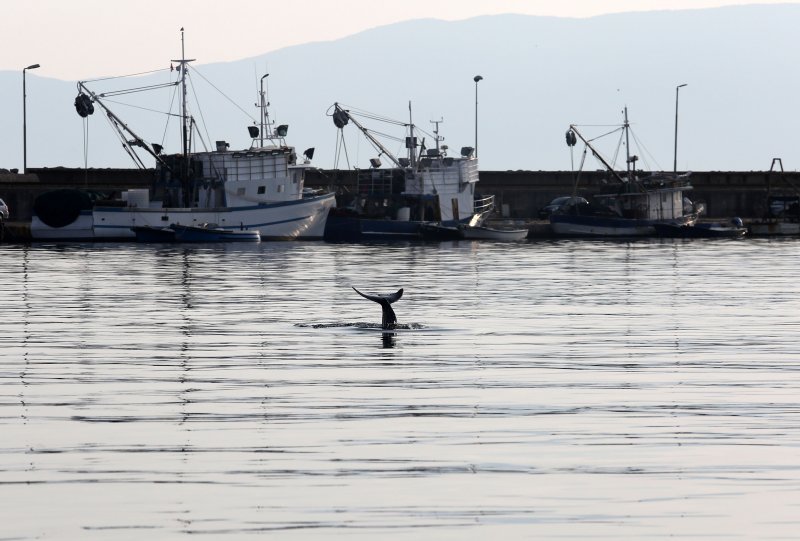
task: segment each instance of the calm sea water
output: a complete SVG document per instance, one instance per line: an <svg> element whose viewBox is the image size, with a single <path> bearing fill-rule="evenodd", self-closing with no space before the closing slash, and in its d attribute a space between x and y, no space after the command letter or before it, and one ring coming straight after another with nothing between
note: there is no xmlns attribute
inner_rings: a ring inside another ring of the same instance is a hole
<svg viewBox="0 0 800 541"><path fill-rule="evenodd" d="M515 244L335 245L320 243L267 243L245 246L160 246L127 244L0 246L0 540L169 539L198 536L208 539L663 539L797 539L800 531L800 292L797 263L800 240L747 240L733 241L548 242ZM370 292L406 291L395 307L399 321L417 327L390 335L351 324L380 322L380 307L359 297L350 286Z"/></svg>

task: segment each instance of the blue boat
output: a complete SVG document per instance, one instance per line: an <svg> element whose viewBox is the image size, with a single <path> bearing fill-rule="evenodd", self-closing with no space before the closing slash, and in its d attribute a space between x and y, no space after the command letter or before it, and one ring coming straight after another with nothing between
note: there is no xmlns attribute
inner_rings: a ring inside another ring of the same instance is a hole
<svg viewBox="0 0 800 541"><path fill-rule="evenodd" d="M153 243L176 242L199 243L237 242L258 242L262 239L258 230L230 229L221 228L214 224L202 224L195 226L189 226L177 224L172 224L167 227L161 228L149 226L138 226L131 228L136 237L137 242Z"/></svg>
<svg viewBox="0 0 800 541"><path fill-rule="evenodd" d="M135 236L137 242L150 243L170 243L176 241L175 230L169 227L157 227L144 225L146 226L134 226L131 229Z"/></svg>
<svg viewBox="0 0 800 541"><path fill-rule="evenodd" d="M174 230L176 242L183 242L206 243L213 242L260 242L261 238L260 234L258 230L233 229L227 229L216 226L216 224L204 224L197 226L187 226L174 224L169 227Z"/></svg>

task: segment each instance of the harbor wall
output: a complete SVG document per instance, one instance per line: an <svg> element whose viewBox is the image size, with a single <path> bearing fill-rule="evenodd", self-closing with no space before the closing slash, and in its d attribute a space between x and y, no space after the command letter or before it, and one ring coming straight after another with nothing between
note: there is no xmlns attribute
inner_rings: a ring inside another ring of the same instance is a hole
<svg viewBox="0 0 800 541"><path fill-rule="evenodd" d="M583 172L578 179L569 171L481 171L477 192L481 195L495 195L498 209L508 218L519 220L536 220L538 210L555 197L571 194L577 180L577 193L585 197L614 190L606 172L597 171ZM33 203L37 196L48 191L69 188L96 192L102 196L118 196L121 191L133 188L148 188L152 184L153 170L124 169L79 169L59 168L29 168L27 174L0 173L0 196L11 208L10 222L29 222L32 215ZM774 194L796 195L800 186L800 172L773 173L764 171L737 172L733 171L711 171L707 172L693 172L690 178L694 189L689 195L693 200L705 202L708 218L726 218L737 216L746 219L760 218L766 212L766 198L769 190ZM356 174L352 171L309 170L305 186L315 188L334 188L341 191L354 191Z"/></svg>
<svg viewBox="0 0 800 541"><path fill-rule="evenodd" d="M555 197L572 194L577 181L576 194L586 197L596 194L614 192L614 183L605 171L582 172L579 177L569 171L481 171L477 192L481 195L495 195L498 209L507 217L518 220L536 220L538 210L549 203ZM728 218L736 216L746 219L762 218L766 211L766 198L769 191L773 194L798 195L800 184L800 172L779 173L764 171L737 172L733 171L712 171L708 172L692 172L690 178L693 189L688 195L695 202L701 201L706 205L706 218ZM351 171L317 171L307 176L306 185L312 187L336 186L340 190L355 191L355 173Z"/></svg>
<svg viewBox="0 0 800 541"><path fill-rule="evenodd" d="M135 188L149 188L152 184L154 171L150 169L82 169L57 167L59 168L27 168L27 174L7 173L0 173L0 197L8 204L10 211L9 222L30 222L33 212L33 205L36 197L47 192L63 189L75 189L98 193L101 196L113 196L124 190Z"/></svg>

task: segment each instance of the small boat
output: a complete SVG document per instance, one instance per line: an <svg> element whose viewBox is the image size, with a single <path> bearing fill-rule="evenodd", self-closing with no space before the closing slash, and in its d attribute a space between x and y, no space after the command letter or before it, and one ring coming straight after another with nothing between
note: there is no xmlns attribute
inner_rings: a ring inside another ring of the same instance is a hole
<svg viewBox="0 0 800 541"><path fill-rule="evenodd" d="M426 240L438 241L455 240L464 239L461 230L455 226L445 226L439 223L424 223L419 225L419 233L422 238Z"/></svg>
<svg viewBox="0 0 800 541"><path fill-rule="evenodd" d="M174 232L176 242L193 242L198 243L221 242L258 242L262 239L258 230L228 229L222 228L214 224L203 224L196 226L187 226L173 223L170 227Z"/></svg>
<svg viewBox="0 0 800 541"><path fill-rule="evenodd" d="M497 228L485 226L473 226L467 225L458 227L462 235L462 238L469 240L483 240L506 241L520 241L526 239L529 233L529 229L515 229Z"/></svg>
<svg viewBox="0 0 800 541"><path fill-rule="evenodd" d="M261 238L260 233L256 230L228 229L222 228L214 224L204 224L192 226L173 224L167 227L137 226L131 228L136 237L136 242L155 243L189 242L198 243L237 242L259 242Z"/></svg>
<svg viewBox="0 0 800 541"><path fill-rule="evenodd" d="M684 193L693 189L688 179L688 174L682 175L659 173L639 176L634 167L638 157L630 155L629 134L630 129L626 108L620 143L624 137L627 156L627 172L623 175L615 170L580 132L575 125L571 125L567 133L567 145L574 146L579 138L601 162L618 185L614 192L595 195L590 202L576 198L550 215L551 228L556 235L602 237L641 236L655 235L655 224L668 224L678 226L691 226L696 222L703 209L703 205L695 205Z"/></svg>
<svg viewBox="0 0 800 541"><path fill-rule="evenodd" d="M696 223L692 225L654 224L656 233L659 237L678 238L741 238L747 233L747 229L739 218L733 218L729 224L713 223Z"/></svg>
<svg viewBox="0 0 800 541"><path fill-rule="evenodd" d="M529 233L529 229L515 229L497 228L480 225L462 224L455 226L446 226L439 224L429 223L421 225L420 229L422 238L430 240L482 240L505 241L518 241L526 239Z"/></svg>
<svg viewBox="0 0 800 541"><path fill-rule="evenodd" d="M157 227L144 225L146 226L135 226L131 228L135 236L137 242L148 243L168 243L175 242L176 240L175 230L169 227Z"/></svg>
<svg viewBox="0 0 800 541"><path fill-rule="evenodd" d="M344 127L350 124L356 127L367 140L379 153L380 158L370 158L370 168L357 170L355 187L343 187L337 199L337 207L329 213L324 237L327 242L342 242L412 240L421 238L423 224L438 224L446 228L469 223L493 208L493 196L476 199L475 192L479 178L478 163L473 147L461 147L460 157L448 155L448 147L440 144L443 138L439 136L439 121L434 121L435 126L431 139L436 145L432 148L426 147L424 138L418 143L421 130L410 121L402 122L383 118L334 103L331 114L334 123L341 133L338 139L343 147L345 142ZM403 133L393 135L367 128L361 121L365 119L403 128ZM406 157L396 157L383 143L387 139L405 141ZM391 167L383 167L380 157L391 161ZM339 148L337 156L350 155ZM443 229L442 234L453 233Z"/></svg>

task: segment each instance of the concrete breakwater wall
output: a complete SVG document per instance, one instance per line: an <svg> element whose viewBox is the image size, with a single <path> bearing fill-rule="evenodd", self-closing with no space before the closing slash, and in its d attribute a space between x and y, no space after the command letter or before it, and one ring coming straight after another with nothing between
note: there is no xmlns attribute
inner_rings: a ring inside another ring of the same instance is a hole
<svg viewBox="0 0 800 541"><path fill-rule="evenodd" d="M42 193L58 189L71 188L96 192L102 197L118 197L121 191L133 188L149 188L152 182L153 170L121 169L77 169L60 168L28 168L28 174L0 173L0 197L10 206L12 222L29 222L32 215L35 198ZM759 218L765 214L767 193L797 195L800 184L800 172L773 173L762 171L740 172L713 171L692 173L691 180L694 190L690 192L693 200L705 202L708 218L723 218L738 216L747 219ZM575 180L571 171L481 171L478 192L482 195L495 195L497 204L507 217L520 220L536 220L538 210L555 197L572 193ZM344 192L356 190L354 171L311 170L307 176L306 186L314 188L334 188ZM598 193L607 193L614 190L605 172L583 172L578 180L577 192L585 197Z"/></svg>
<svg viewBox="0 0 800 541"><path fill-rule="evenodd" d="M151 186L154 173L152 169L143 170L135 169L80 169L60 167L56 168L28 168L27 174L0 173L0 196L10 208L9 222L30 222L33 212L33 204L38 196L47 192L63 189L74 189L95 192L101 197L118 197L121 191L133 188L147 188Z"/></svg>
<svg viewBox="0 0 800 541"><path fill-rule="evenodd" d="M707 218L727 218L736 216L746 219L760 218L765 215L767 193L791 195L798 195L800 186L800 172L779 173L762 171L740 172L713 171L709 172L693 172L690 177L693 189L689 194L693 201L705 202ZM556 197L572 194L576 176L571 171L481 171L477 192L482 195L495 195L498 208L503 209L509 218L521 220L532 220L537 218L537 211ZM314 187L336 186L339 190L355 191L355 174L350 171L317 171L307 177L306 185ZM586 197L596 194L614 192L613 184L605 171L582 172L578 180L577 194Z"/></svg>

